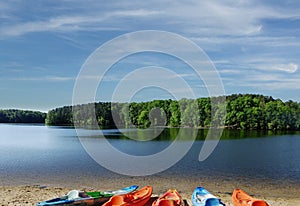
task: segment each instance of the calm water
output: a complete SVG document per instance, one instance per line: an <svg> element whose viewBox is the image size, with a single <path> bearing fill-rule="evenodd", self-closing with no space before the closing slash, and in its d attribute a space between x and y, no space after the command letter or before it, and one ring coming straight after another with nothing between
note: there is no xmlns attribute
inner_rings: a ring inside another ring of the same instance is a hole
<svg viewBox="0 0 300 206"><path fill-rule="evenodd" d="M0 124L0 184L41 184L46 178L48 182L71 181L75 178L78 180L83 179L88 176L92 176L97 178L113 176L114 174L96 163L86 152L81 145L74 129L70 128L56 127L50 127L35 125L20 125ZM300 137L299 133L291 134L271 134L254 132L250 133L242 133L235 131L224 131L224 140L220 141L217 147L211 156L203 162L198 162L198 156L204 140L197 140L188 153L181 161L160 175L184 175L197 176L199 175L222 176L230 178L236 176L244 177L267 178L282 180L288 180L294 182L300 182ZM129 154L142 155L152 154L161 151L169 145L173 136L177 134L178 130L174 130L166 129L157 140L143 142L130 140L123 137L120 139L119 131L115 130L104 130L105 137L110 137L110 143L116 148ZM88 141L98 141L102 138L95 138L95 131L90 130L86 130L86 137ZM201 130L198 135L198 139L202 139L207 131ZM185 129L187 136L196 130ZM240 135L250 137L246 139L238 139Z"/></svg>

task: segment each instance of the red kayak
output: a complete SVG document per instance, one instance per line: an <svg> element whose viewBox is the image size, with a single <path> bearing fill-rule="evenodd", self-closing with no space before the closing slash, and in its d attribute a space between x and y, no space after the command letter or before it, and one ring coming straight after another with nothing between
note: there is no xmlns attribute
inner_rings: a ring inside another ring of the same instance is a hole
<svg viewBox="0 0 300 206"><path fill-rule="evenodd" d="M235 189L233 192L232 197L232 201L234 206L269 206L266 201L258 199L252 197L242 190L240 189Z"/></svg>
<svg viewBox="0 0 300 206"><path fill-rule="evenodd" d="M178 190L169 190L161 196L156 200L153 202L152 206L183 206L183 201L181 195L176 191Z"/></svg>
<svg viewBox="0 0 300 206"><path fill-rule="evenodd" d="M127 194L121 195L116 195L110 198L111 199L102 206L143 206L148 202L151 197L152 193L152 188L151 186L147 186L145 187Z"/></svg>

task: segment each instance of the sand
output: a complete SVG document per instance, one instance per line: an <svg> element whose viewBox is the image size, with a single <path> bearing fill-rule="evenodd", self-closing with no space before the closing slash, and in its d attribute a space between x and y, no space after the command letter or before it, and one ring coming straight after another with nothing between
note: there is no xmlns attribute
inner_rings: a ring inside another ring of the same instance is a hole
<svg viewBox="0 0 300 206"><path fill-rule="evenodd" d="M103 190L118 189L130 185L137 184L141 187L148 185L152 185L154 195L158 195L163 193L170 188L176 188L187 202L191 205L190 197L194 187L199 185L199 180L194 178L186 177L175 178L173 177L168 179L164 177L154 176L135 178L136 177L127 178L110 178L99 180L86 185L90 186L82 186L74 184L76 186L70 186L70 183L65 183L61 182L60 184L55 183L40 185L10 185L0 186L0 206L31 206L36 204L37 202L65 195L70 190L75 189L87 191L98 190ZM231 202L231 195L234 188L240 188L257 198L266 200L270 206L300 206L300 185L296 183L287 183L283 184L279 182L274 182L267 180L256 180L251 184L252 181L232 180L220 180L214 181L210 179L201 179L202 185L208 190L220 198L228 206L233 205Z"/></svg>

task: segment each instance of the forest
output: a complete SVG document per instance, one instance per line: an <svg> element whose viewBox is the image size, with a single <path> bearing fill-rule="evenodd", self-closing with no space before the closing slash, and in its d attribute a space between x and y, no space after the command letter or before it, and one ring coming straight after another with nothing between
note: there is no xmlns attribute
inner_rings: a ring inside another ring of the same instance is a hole
<svg viewBox="0 0 300 206"><path fill-rule="evenodd" d="M282 102L284 101L267 96L253 94L235 94L223 97L199 98L195 100L190 99L172 100L155 100L147 102L118 103L102 102L71 106L67 106L51 110L47 113L46 122L47 125L73 125L85 127L98 124L100 128L128 128L133 127L146 128L152 126L183 127L192 127L205 128L219 126L220 122L224 122L223 127L236 129L275 130L300 130L300 103L292 101ZM212 105L211 101L216 102L223 102L223 104ZM222 101L225 97L227 101Z"/></svg>
<svg viewBox="0 0 300 206"><path fill-rule="evenodd" d="M0 123L45 123L46 113L41 112L37 111L18 110L16 109L8 109L6 110L0 110Z"/></svg>

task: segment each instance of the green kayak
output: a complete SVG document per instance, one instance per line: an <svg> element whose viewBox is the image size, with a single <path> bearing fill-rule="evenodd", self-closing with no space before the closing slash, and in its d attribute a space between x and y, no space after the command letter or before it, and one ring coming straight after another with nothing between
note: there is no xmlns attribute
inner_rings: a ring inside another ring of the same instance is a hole
<svg viewBox="0 0 300 206"><path fill-rule="evenodd" d="M113 195L126 194L131 192L137 189L139 187L135 185L118 190L102 192L103 191L96 191L86 192L75 190L70 191L67 195L42 202L37 203L36 206L74 206L90 206L101 205L105 202L109 200Z"/></svg>

